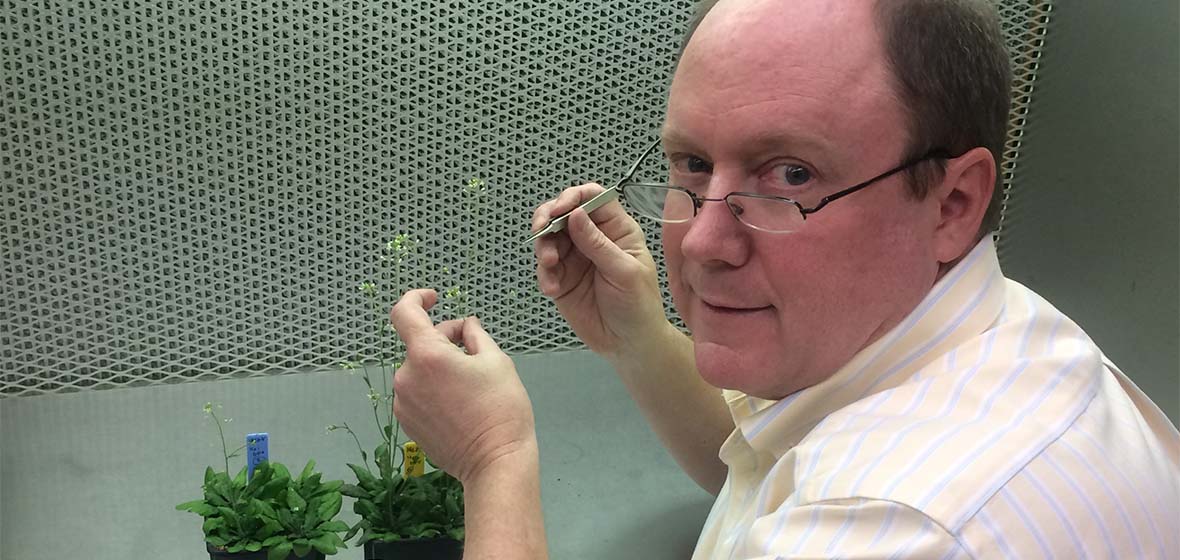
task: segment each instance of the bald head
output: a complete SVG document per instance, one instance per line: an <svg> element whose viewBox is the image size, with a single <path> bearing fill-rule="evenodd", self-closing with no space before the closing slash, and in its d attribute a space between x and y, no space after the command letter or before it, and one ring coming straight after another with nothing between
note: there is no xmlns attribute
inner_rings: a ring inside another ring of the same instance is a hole
<svg viewBox="0 0 1180 560"><path fill-rule="evenodd" d="M721 0L705 15L683 52L679 70L709 73L720 84L752 79L783 83L801 79L855 80L859 73L880 71L885 68L871 3L860 0L793 0L787 10L782 0ZM733 72L738 67L756 68L762 76L755 77ZM827 68L831 72L809 72L805 77L800 70L807 66Z"/></svg>

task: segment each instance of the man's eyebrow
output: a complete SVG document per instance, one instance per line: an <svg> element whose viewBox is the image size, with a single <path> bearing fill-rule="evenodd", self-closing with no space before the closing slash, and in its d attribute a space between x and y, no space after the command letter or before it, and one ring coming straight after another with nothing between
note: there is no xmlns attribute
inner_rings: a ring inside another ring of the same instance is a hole
<svg viewBox="0 0 1180 560"><path fill-rule="evenodd" d="M834 146L819 137L805 134L796 134L780 131L772 131L754 135L746 141L747 150L760 153L780 150L785 148L793 152L801 152L801 155L822 156L831 156L834 152Z"/></svg>
<svg viewBox="0 0 1180 560"><path fill-rule="evenodd" d="M738 149L745 156L763 155L768 152L777 152L785 149L789 151L812 157L829 157L835 154L835 147L821 138L803 134L795 134L784 131L764 131L743 139L742 144ZM691 137L676 128L664 126L660 133L662 140L665 145L693 147L699 145Z"/></svg>

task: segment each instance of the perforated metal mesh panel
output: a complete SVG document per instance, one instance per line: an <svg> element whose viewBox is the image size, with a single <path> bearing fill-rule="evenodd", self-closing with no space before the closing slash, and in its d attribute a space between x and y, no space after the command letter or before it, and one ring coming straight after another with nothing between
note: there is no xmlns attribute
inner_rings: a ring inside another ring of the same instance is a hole
<svg viewBox="0 0 1180 560"><path fill-rule="evenodd" d="M580 344L535 287L531 249L519 244L534 206L567 185L614 178L656 133L674 52L692 7L689 0L497 2L74 0L0 1L0 220L0 397L331 367L356 353L367 329L366 300L356 287L376 274L382 245L402 231L421 239L415 286L466 285L478 311L506 351L516 353L572 348ZM1049 2L1003 1L1002 11L1019 77L1006 176L1013 171ZM459 213L463 187L474 176L486 182L490 196L476 213ZM461 263L463 254L480 255L484 268Z"/></svg>

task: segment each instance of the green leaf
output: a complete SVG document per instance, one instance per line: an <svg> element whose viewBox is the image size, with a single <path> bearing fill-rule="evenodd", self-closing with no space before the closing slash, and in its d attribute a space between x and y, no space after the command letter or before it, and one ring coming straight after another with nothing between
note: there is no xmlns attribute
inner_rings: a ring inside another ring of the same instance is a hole
<svg viewBox="0 0 1180 560"><path fill-rule="evenodd" d="M372 495L368 491L358 486L347 484L343 484L340 488L341 494L354 498L368 498Z"/></svg>
<svg viewBox="0 0 1180 560"><path fill-rule="evenodd" d="M300 475L298 480L303 480L310 476L314 470L315 464L315 460L309 460Z"/></svg>
<svg viewBox="0 0 1180 560"><path fill-rule="evenodd" d="M275 511L278 515L278 520L285 529L294 530L295 521L288 509L279 509Z"/></svg>
<svg viewBox="0 0 1180 560"><path fill-rule="evenodd" d="M331 520L323 523L318 526L318 529L327 532L342 532L350 530L347 524L339 520Z"/></svg>
<svg viewBox="0 0 1180 560"><path fill-rule="evenodd" d="M275 535L283 533L283 528L277 520L268 518L263 520L263 525L253 534L253 538L263 540L270 538Z"/></svg>
<svg viewBox="0 0 1180 560"><path fill-rule="evenodd" d="M355 536L358 531L362 528L361 523L358 523L352 527L348 529L347 533L345 534L343 538L345 541L350 540Z"/></svg>
<svg viewBox="0 0 1180 560"><path fill-rule="evenodd" d="M357 477L361 487L371 492L379 491L381 485L377 479L363 467L353 464L346 465L352 470Z"/></svg>
<svg viewBox="0 0 1180 560"><path fill-rule="evenodd" d="M382 443L375 449L374 454L375 462L383 476L388 472L392 472L392 467L390 455L390 446L386 443Z"/></svg>
<svg viewBox="0 0 1180 560"><path fill-rule="evenodd" d="M253 498L251 503L253 504L258 511L258 514L269 519L277 519L277 514L271 504L258 498Z"/></svg>
<svg viewBox="0 0 1180 560"><path fill-rule="evenodd" d="M234 553L241 552L245 548L243 543L237 543L227 547L226 551L230 553Z"/></svg>
<svg viewBox="0 0 1180 560"><path fill-rule="evenodd" d="M310 541L310 544L318 551L324 554L329 555L335 554L337 552L337 548L331 537L335 534L325 534Z"/></svg>
<svg viewBox="0 0 1180 560"><path fill-rule="evenodd" d="M283 542L269 549L267 555L267 560L285 560L291 552L293 548L292 544L288 542Z"/></svg>
<svg viewBox="0 0 1180 560"><path fill-rule="evenodd" d="M208 543L218 547L224 547L228 542L225 538L216 536L209 536L205 539Z"/></svg>
<svg viewBox="0 0 1180 560"><path fill-rule="evenodd" d="M393 425L386 424L383 428L383 432L386 438L392 441L393 437Z"/></svg>
<svg viewBox="0 0 1180 560"><path fill-rule="evenodd" d="M212 518L206 519L202 525L202 530L204 534L208 535L218 528L226 527L226 519L221 517L214 517Z"/></svg>
<svg viewBox="0 0 1180 560"><path fill-rule="evenodd" d="M238 486L245 486L247 477L247 467L243 467L233 479L234 484Z"/></svg>
<svg viewBox="0 0 1180 560"><path fill-rule="evenodd" d="M239 525L240 521L239 517L235 511L227 507L218 507L218 511L225 519L229 524L234 525Z"/></svg>
<svg viewBox="0 0 1180 560"><path fill-rule="evenodd" d="M207 467L204 476L204 484L209 485L212 481L216 474L212 467Z"/></svg>
<svg viewBox="0 0 1180 560"><path fill-rule="evenodd" d="M286 541L286 536L280 535L275 535L268 538L261 543L264 548L271 548L281 543Z"/></svg>
<svg viewBox="0 0 1180 560"><path fill-rule="evenodd" d="M195 500L177 505L175 509L182 511L188 511L202 516L203 517L208 517L216 512L215 508L207 503L203 500Z"/></svg>
<svg viewBox="0 0 1180 560"><path fill-rule="evenodd" d="M262 549L262 545L259 541L250 541L244 547L246 551L252 552L256 552Z"/></svg>
<svg viewBox="0 0 1180 560"><path fill-rule="evenodd" d="M318 509L318 518L322 521L328 521L334 518L340 512L342 505L342 496L338 493L328 495Z"/></svg>
<svg viewBox="0 0 1180 560"><path fill-rule="evenodd" d="M380 518L380 515L374 503L364 499L359 499L354 505L354 511L366 519L375 520Z"/></svg>
<svg viewBox="0 0 1180 560"><path fill-rule="evenodd" d="M292 548L296 555L301 557L306 556L310 552L311 548L309 540L304 538L300 538L292 542Z"/></svg>
<svg viewBox="0 0 1180 560"><path fill-rule="evenodd" d="M319 489L314 492L314 496L318 496L338 491L338 490L343 487L343 481L339 480L334 480L332 481L325 482L320 485Z"/></svg>
<svg viewBox="0 0 1180 560"><path fill-rule="evenodd" d="M288 506L292 511L297 512L302 511L307 505L306 501L296 492L288 491L286 502Z"/></svg>
<svg viewBox="0 0 1180 560"><path fill-rule="evenodd" d="M462 515L456 498L454 494L448 494L444 499L444 506L448 515L451 517L457 517Z"/></svg>
<svg viewBox="0 0 1180 560"><path fill-rule="evenodd" d="M290 472L288 470L283 464L279 463L271 463L271 467L275 470L275 476L280 476L289 479L291 478Z"/></svg>
<svg viewBox="0 0 1180 560"><path fill-rule="evenodd" d="M288 476L278 475L269 480L265 486L257 493L257 497L261 498L265 500L274 498L280 491L288 487L290 483L290 479Z"/></svg>
<svg viewBox="0 0 1180 560"><path fill-rule="evenodd" d="M271 479L273 472L269 467L265 461L257 466L254 473L246 487L246 495L252 496L260 491L267 483Z"/></svg>
<svg viewBox="0 0 1180 560"><path fill-rule="evenodd" d="M319 518L309 508L301 528L302 532L306 535L312 531L319 523Z"/></svg>
<svg viewBox="0 0 1180 560"><path fill-rule="evenodd" d="M382 491L373 496L372 496L371 500L374 504L383 503L388 495L388 491L382 489Z"/></svg>

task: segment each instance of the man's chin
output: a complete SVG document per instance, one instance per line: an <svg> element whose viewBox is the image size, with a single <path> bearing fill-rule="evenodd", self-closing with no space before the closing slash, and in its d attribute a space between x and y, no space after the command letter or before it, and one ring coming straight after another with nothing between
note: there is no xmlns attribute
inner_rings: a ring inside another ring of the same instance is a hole
<svg viewBox="0 0 1180 560"><path fill-rule="evenodd" d="M786 378L792 374L781 364L765 363L769 358L765 356L756 356L744 348L737 348L710 342L696 342L695 347L696 366L701 377L706 383L718 388L737 391L752 396L769 400L777 400L792 392Z"/></svg>
<svg viewBox="0 0 1180 560"><path fill-rule="evenodd" d="M752 388L751 375L757 375L758 368L751 362L749 353L729 346L711 342L696 342L694 346L697 369L703 380L715 387L722 389L730 389L745 392Z"/></svg>

